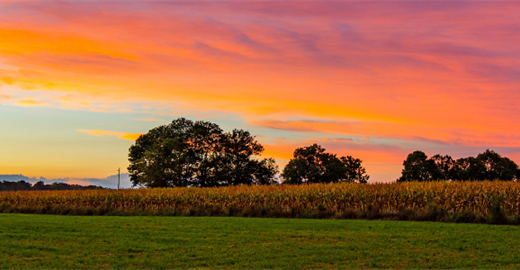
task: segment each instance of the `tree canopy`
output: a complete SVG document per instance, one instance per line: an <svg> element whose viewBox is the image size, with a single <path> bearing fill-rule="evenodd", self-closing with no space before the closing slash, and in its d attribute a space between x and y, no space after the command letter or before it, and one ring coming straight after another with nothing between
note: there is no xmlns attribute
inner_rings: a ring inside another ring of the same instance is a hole
<svg viewBox="0 0 520 270"><path fill-rule="evenodd" d="M209 187L244 184L273 184L275 175L279 172L274 159L257 159L264 149L248 131L237 129L230 132L225 132L216 124L204 121L193 121L183 118L179 118L166 125L159 126L140 136L129 150L129 158L130 164L128 169L133 186L160 187L184 187L188 186Z"/></svg>
<svg viewBox="0 0 520 270"><path fill-rule="evenodd" d="M296 149L293 154L293 159L291 159L282 172L282 176L284 179L284 183L293 184L312 183L353 182L366 183L369 178L364 167L361 166L362 160L348 156L339 158L334 154L326 153L324 148L317 144L314 144L310 146Z"/></svg>
<svg viewBox="0 0 520 270"><path fill-rule="evenodd" d="M421 151L415 151L408 155L407 158L403 163L404 167L401 178L397 181L412 181L416 180L427 181L436 180L440 178L440 171L434 159L429 159L425 153Z"/></svg>
<svg viewBox="0 0 520 270"><path fill-rule="evenodd" d="M497 153L489 149L475 157L465 157L455 160L448 155L443 156L437 155L428 158L424 152L420 151L416 151L408 155L407 159L403 162L404 168L402 171L402 176L396 181L421 181L444 180L472 180L476 181L491 180L516 180L520 175L519 166L513 161L506 157L503 157Z"/></svg>

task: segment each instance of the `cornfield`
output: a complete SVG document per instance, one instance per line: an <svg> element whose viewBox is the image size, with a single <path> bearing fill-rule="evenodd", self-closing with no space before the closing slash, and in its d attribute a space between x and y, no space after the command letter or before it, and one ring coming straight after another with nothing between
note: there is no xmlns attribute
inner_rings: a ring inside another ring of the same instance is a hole
<svg viewBox="0 0 520 270"><path fill-rule="evenodd" d="M111 190L53 191L28 191L0 192L0 212L94 215L104 215L108 214L121 215L145 214L158 215L195 215L277 217L344 218L376 218L449 221L455 219L468 222L488 222L492 218L496 223L499 218L508 219L507 223L520 223L520 183L500 181L468 182L446 182L415 182L384 184L351 184L347 183L331 184L260 186L233 186L214 188L167 188Z"/></svg>

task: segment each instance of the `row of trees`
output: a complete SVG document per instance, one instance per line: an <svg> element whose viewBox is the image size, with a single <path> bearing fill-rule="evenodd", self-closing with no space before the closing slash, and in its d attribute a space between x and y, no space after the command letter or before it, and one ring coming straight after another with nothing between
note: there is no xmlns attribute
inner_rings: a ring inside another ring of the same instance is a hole
<svg viewBox="0 0 520 270"><path fill-rule="evenodd" d="M258 158L265 149L248 131L237 129L226 133L216 124L204 121L195 121L179 118L166 125L160 126L139 137L129 151L130 164L128 168L130 179L134 186L159 187L214 187L218 186L259 184L266 185L278 183L276 179L279 174L278 168L273 158L263 159ZM467 180L514 180L520 178L519 166L507 157L503 157L493 151L488 150L475 157L460 158L456 160L449 156L436 155L430 158L422 151L416 151L408 155L403 164L404 168L398 181ZM285 167L281 174L284 183L292 184L315 183L348 182L366 183L369 179L361 160L350 156L340 156L325 152L324 148L317 144L306 147L298 148L294 151L293 157Z"/></svg>
<svg viewBox="0 0 520 270"><path fill-rule="evenodd" d="M277 183L276 178L279 172L274 159L258 159L264 149L248 131L236 129L230 132L225 132L216 124L204 121L193 121L182 118L178 118L167 125L159 126L140 136L129 150L129 158L130 164L128 168L131 182L135 186L158 187L211 187L232 185L273 184ZM284 183L292 183L296 184L307 183L353 182L366 183L369 178L361 164L361 160L350 156L344 157L338 157L334 154L326 153L324 148L315 144L311 146L295 149L294 157L285 168L281 174L284 179Z"/></svg>
<svg viewBox="0 0 520 270"><path fill-rule="evenodd" d="M0 182L0 191L18 191L41 190L80 190L99 189L103 189L102 187L93 185L87 186L75 185L77 184L57 183L57 182L50 184L46 184L42 181L32 184L23 180L17 182L5 181Z"/></svg>
<svg viewBox="0 0 520 270"><path fill-rule="evenodd" d="M407 159L403 162L404 168L402 171L402 176L397 180L398 182L407 181L421 181L444 180L472 180L477 181L501 179L502 180L515 180L520 178L520 173L519 166L513 161L506 157L503 157L497 153L491 150L487 150L483 153L481 153L476 157L466 157L455 160L451 156L447 155L442 156L438 154L428 158L424 152L420 151L416 151L408 155Z"/></svg>

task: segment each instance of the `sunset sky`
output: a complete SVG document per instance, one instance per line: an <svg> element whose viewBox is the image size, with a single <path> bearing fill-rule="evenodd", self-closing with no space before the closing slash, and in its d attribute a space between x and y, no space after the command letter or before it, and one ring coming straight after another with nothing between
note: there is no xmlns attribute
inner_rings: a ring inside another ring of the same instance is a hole
<svg viewBox="0 0 520 270"><path fill-rule="evenodd" d="M118 167L126 173L128 149L139 135L179 117L215 122L227 131L237 128L250 130L265 147L264 157L274 157L282 170L296 148L318 143L332 153L362 158L371 182L393 182L400 176L403 161L409 153L420 149L428 155L448 154L455 158L476 155L490 148L520 164L520 1L199 1L0 1L0 181L9 177L67 181L73 183L113 186Z"/></svg>

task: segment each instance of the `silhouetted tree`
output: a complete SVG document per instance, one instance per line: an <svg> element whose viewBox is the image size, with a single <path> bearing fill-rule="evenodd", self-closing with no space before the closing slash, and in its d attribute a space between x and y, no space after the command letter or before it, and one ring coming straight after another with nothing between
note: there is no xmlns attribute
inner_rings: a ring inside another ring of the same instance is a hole
<svg viewBox="0 0 520 270"><path fill-rule="evenodd" d="M46 184L42 181L37 182L33 186L31 183L21 180L17 182L5 181L0 182L0 191L20 191L43 190L78 190L99 189L103 189L103 187L91 185L87 186L75 185L70 185L66 183L58 183Z"/></svg>
<svg viewBox="0 0 520 270"><path fill-rule="evenodd" d="M484 179L491 180L496 180L494 179L503 180L512 180L517 179L517 175L519 167L515 162L506 157L503 157L497 153L491 150L487 149L484 153L478 154L477 159L481 161L481 162L485 168Z"/></svg>
<svg viewBox="0 0 520 270"><path fill-rule="evenodd" d="M248 131L236 129L229 133L223 132L218 125L204 121L193 122L184 118L179 118L167 125L159 126L140 136L129 150L129 158L130 164L128 168L130 179L134 186L140 185L148 187L176 187L191 186L210 187L243 184L274 184L274 176L278 172L277 167L273 159L258 160L253 157L260 155L264 149Z"/></svg>
<svg viewBox="0 0 520 270"><path fill-rule="evenodd" d="M347 182L353 182L366 183L369 178L366 174L366 170L361 165L362 160L353 158L350 156L338 158L335 154L326 153L324 148L317 144L314 144L310 146L296 149L293 154L293 159L291 159L282 172L282 176L284 179L284 183L291 184L314 183Z"/></svg>
<svg viewBox="0 0 520 270"><path fill-rule="evenodd" d="M433 156L429 159L433 160L437 167L438 171L438 180L443 180L456 179L457 177L456 162L452 157L448 155L442 156L438 154Z"/></svg>
<svg viewBox="0 0 520 270"><path fill-rule="evenodd" d="M513 161L506 157L502 157L497 153L489 149L475 157L466 157L455 160L447 155L443 156L439 155L435 155L430 160L422 151L416 151L409 155L403 164L404 166L401 177L396 181L419 181L442 180L452 179L453 180L470 180L474 181L493 180L516 180L520 175L519 166Z"/></svg>
<svg viewBox="0 0 520 270"><path fill-rule="evenodd" d="M347 168L347 182L352 182L367 183L368 179L369 179L369 175L366 174L366 169L361 165L362 161L361 159L350 157L352 156L348 156L346 157L342 157L340 158L345 168Z"/></svg>
<svg viewBox="0 0 520 270"><path fill-rule="evenodd" d="M24 181L25 180L21 180L17 182L6 181L2 181L4 182L0 183L0 190L5 191L16 191L31 190L32 185L30 185L32 184Z"/></svg>
<svg viewBox="0 0 520 270"><path fill-rule="evenodd" d="M474 157L467 157L465 158L461 158L456 161L456 177L452 180L481 180L481 181L486 179L486 168L484 164L483 164L481 160Z"/></svg>
<svg viewBox="0 0 520 270"><path fill-rule="evenodd" d="M403 162L404 168L402 171L402 176L397 180L398 182L407 181L428 181L437 180L442 177L441 172L437 166L434 160L428 158L424 152L420 151L415 151L408 155L406 160Z"/></svg>
<svg viewBox="0 0 520 270"><path fill-rule="evenodd" d="M46 187L43 181L39 181L35 183L32 187L33 190L45 190L45 186Z"/></svg>

